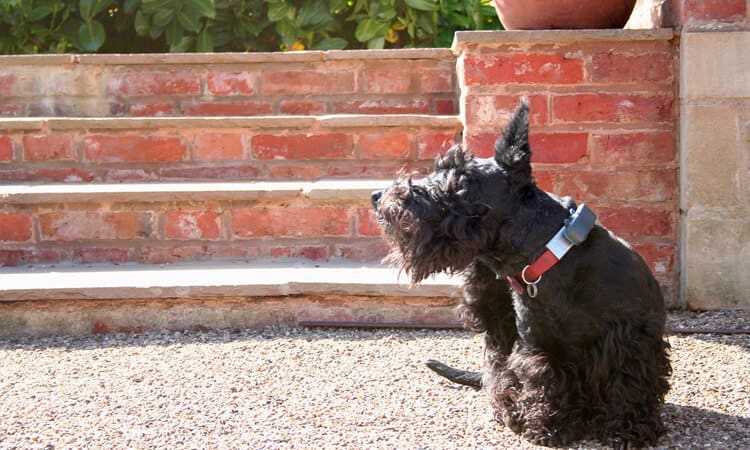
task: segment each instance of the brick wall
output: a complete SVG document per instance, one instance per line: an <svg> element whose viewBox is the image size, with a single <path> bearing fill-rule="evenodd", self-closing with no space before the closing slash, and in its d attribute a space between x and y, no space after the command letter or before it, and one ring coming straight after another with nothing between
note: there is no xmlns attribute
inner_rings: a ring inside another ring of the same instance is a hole
<svg viewBox="0 0 750 450"><path fill-rule="evenodd" d="M0 116L194 116L285 115L347 113L370 114L406 113L433 114L456 114L455 58L448 49L416 50L307 52L279 54L217 54L210 57L191 55L59 55L0 57Z"/></svg>
<svg viewBox="0 0 750 450"><path fill-rule="evenodd" d="M683 25L698 26L705 25L716 26L722 23L727 24L750 24L750 19L747 0L671 0L668 10L670 23L676 25Z"/></svg>
<svg viewBox="0 0 750 450"><path fill-rule="evenodd" d="M455 47L460 53L458 68L465 128L464 141L473 152L482 156L491 156L498 131L506 122L522 95L528 97L531 107L531 142L536 180L543 189L575 198L592 206L602 223L633 243L661 282L669 304L677 305L679 238L679 201L677 141L674 132L678 117L676 95L676 55L671 30L647 31L634 30L622 31L596 31L502 32L481 34L459 33Z"/></svg>

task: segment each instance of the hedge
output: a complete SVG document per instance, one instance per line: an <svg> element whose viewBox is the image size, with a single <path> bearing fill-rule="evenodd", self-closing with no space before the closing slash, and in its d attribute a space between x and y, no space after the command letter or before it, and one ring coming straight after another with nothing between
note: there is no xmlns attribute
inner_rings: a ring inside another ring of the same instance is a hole
<svg viewBox="0 0 750 450"><path fill-rule="evenodd" d="M500 25L489 0L155 0L0 0L0 54L17 54L87 52L107 53L277 51L311 49L327 50L334 49L429 47L449 47L455 30L498 29Z"/></svg>

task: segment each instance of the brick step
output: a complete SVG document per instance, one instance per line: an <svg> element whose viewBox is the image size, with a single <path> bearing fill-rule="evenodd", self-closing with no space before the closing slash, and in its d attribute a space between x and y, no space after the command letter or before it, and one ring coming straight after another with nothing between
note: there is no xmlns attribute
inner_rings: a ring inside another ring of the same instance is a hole
<svg viewBox="0 0 750 450"><path fill-rule="evenodd" d="M344 180L307 182L235 182L96 184L0 185L0 264L8 266L69 261L84 263L109 262L171 263L200 260L247 260L263 257L275 258L298 257L322 261L334 259L375 262L388 253L373 216L370 201L370 192L388 185L389 180Z"/></svg>
<svg viewBox="0 0 750 450"><path fill-rule="evenodd" d="M410 289L407 277L379 264L321 263L288 260L225 264L183 264L164 267L133 264L114 265L62 265L44 268L0 268L0 335L84 334L123 331L180 330L201 328L260 327L279 324L294 325L325 322L420 326L453 326L455 299L451 298L457 289L457 279L439 276Z"/></svg>
<svg viewBox="0 0 750 450"><path fill-rule="evenodd" d="M248 53L113 55L44 55L0 56L0 116L82 116L95 117L118 116L206 116L290 114L337 114L341 113L382 114L387 113L456 114L457 108L456 58L449 49L407 49L405 50L317 51L274 53Z"/></svg>
<svg viewBox="0 0 750 450"><path fill-rule="evenodd" d="M390 178L400 169L427 171L436 155L461 139L462 125L457 116L403 115L334 115L327 116L202 117L196 118L0 118L0 182L11 183L46 182L125 182L203 180L288 180L355 177Z"/></svg>

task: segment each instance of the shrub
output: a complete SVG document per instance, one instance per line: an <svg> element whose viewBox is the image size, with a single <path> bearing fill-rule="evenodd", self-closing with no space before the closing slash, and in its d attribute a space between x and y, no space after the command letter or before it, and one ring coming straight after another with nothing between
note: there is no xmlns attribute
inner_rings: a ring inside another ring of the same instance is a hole
<svg viewBox="0 0 750 450"><path fill-rule="evenodd" d="M488 0L119 0L0 0L0 54L19 54L77 52L122 53L146 52L277 51L282 50L429 47L445 47L450 45L454 31L472 29L495 29L500 27L495 13Z"/></svg>

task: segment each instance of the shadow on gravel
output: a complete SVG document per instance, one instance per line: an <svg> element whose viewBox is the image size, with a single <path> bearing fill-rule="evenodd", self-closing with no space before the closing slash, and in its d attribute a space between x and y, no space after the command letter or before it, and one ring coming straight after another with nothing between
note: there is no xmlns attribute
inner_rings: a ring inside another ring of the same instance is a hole
<svg viewBox="0 0 750 450"><path fill-rule="evenodd" d="M697 448L728 449L737 448L737 443L750 441L750 418L725 414L691 406L667 403L662 411L662 415L666 429L666 433L659 442L660 446L687 448Z"/></svg>

